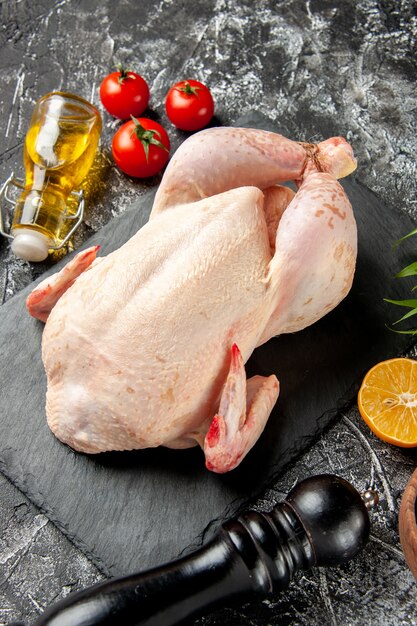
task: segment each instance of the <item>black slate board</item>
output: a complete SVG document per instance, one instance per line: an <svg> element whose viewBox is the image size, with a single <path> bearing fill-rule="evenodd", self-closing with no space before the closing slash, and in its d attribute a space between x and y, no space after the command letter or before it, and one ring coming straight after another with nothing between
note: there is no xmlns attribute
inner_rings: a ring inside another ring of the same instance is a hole
<svg viewBox="0 0 417 626"><path fill-rule="evenodd" d="M227 516L255 494L291 460L295 458L347 403L353 399L363 373L379 360L400 354L412 345L411 338L388 331L386 324L392 322L398 312L383 302L383 297L407 297L407 284L392 278L395 271L412 260L412 247L409 241L394 254L390 252L390 244L413 228L411 221L398 210L385 207L372 192L351 177L344 185L353 205L358 224L359 252L356 275L351 293L337 309L313 326L299 333L274 339L255 351L247 366L248 375L276 372L281 382L281 396L260 440L239 468L227 475L219 476L206 472L201 450L175 451L162 449L88 456L75 453L55 439L46 425L44 406L46 383L40 355L40 344L43 325L28 316L24 304L29 288L5 304L0 310L0 377L1 386L0 469L36 504L104 571L114 575L153 566L173 558L192 544L201 540L210 522ZM102 229L85 246L100 242L103 255L118 247L146 222L153 201L153 192L139 198L132 208ZM239 124L274 130L273 123L254 112L241 120Z"/></svg>

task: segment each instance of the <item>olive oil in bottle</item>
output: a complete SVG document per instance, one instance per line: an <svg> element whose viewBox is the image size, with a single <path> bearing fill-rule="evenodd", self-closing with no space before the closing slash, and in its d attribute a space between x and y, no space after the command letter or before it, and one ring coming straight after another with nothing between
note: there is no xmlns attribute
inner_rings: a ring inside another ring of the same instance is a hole
<svg viewBox="0 0 417 626"><path fill-rule="evenodd" d="M24 145L24 163L26 178L24 191L17 201L11 228L13 236L12 250L18 257L32 261L39 261L45 259L50 248L59 245L68 230L68 218L73 217L77 208L76 203L69 201L70 194L78 189L86 176L92 164L96 152L101 130L101 118L96 108L85 100L77 96L61 92L54 92L43 97L36 104Z"/></svg>

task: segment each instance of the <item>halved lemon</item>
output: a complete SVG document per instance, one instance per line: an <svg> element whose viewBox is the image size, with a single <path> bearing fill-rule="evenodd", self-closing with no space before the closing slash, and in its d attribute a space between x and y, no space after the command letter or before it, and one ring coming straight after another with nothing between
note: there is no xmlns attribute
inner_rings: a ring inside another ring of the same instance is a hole
<svg viewBox="0 0 417 626"><path fill-rule="evenodd" d="M358 406L361 416L375 434L383 440L401 447L417 447L417 361L406 358L395 358L378 363L372 367L365 376L358 394Z"/></svg>

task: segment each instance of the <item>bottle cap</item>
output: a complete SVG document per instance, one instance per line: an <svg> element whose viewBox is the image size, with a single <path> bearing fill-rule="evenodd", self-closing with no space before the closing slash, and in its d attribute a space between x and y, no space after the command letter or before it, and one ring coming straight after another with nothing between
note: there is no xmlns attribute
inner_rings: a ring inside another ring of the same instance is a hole
<svg viewBox="0 0 417 626"><path fill-rule="evenodd" d="M36 230L25 228L21 228L15 233L11 246L12 252L18 257L26 261L37 262L45 260L48 255L50 244L48 237Z"/></svg>

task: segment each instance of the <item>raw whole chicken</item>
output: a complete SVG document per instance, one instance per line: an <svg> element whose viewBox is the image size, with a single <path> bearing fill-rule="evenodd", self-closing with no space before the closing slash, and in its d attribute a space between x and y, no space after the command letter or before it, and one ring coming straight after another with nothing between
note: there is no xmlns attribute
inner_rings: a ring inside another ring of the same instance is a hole
<svg viewBox="0 0 417 626"><path fill-rule="evenodd" d="M246 378L244 365L254 349L276 335L304 329L331 310L349 293L355 268L357 245L356 226L350 203L337 179L349 174L357 167L351 148L343 138L331 138L316 145L295 142L275 133L245 128L212 128L195 134L181 145L165 171L149 220L123 247L107 256L96 258L97 247L80 252L58 273L42 282L27 299L30 314L46 322L41 349L48 382L46 405L48 423L54 434L73 449L87 453L155 447L186 448L199 444L204 450L207 469L224 473L236 467L260 436L280 391L276 376ZM277 184L285 181L295 181L298 192Z"/></svg>

